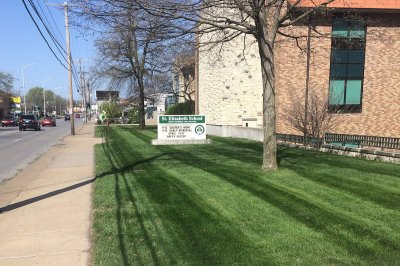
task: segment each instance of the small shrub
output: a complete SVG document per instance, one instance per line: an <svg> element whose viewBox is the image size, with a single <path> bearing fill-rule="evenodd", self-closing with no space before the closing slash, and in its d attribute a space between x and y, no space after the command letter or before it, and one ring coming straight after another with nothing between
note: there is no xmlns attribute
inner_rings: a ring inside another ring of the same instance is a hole
<svg viewBox="0 0 400 266"><path fill-rule="evenodd" d="M179 103L175 104L171 106L166 110L166 114L169 115L187 115L194 114L195 106L195 102L193 101L187 101L189 102Z"/></svg>
<svg viewBox="0 0 400 266"><path fill-rule="evenodd" d="M100 105L100 111L105 113L106 117L109 118L116 117L120 117L121 115L122 110L120 106L119 106L117 102L106 102Z"/></svg>
<svg viewBox="0 0 400 266"><path fill-rule="evenodd" d="M135 124L139 123L139 112L138 108L133 108L128 111L128 119L129 119L128 123L132 123Z"/></svg>

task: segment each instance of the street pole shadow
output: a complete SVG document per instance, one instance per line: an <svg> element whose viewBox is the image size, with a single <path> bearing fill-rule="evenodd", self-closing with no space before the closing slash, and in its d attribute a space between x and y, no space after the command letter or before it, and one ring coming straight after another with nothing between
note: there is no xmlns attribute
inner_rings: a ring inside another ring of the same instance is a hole
<svg viewBox="0 0 400 266"><path fill-rule="evenodd" d="M39 196L35 197L22 201L16 203L10 204L4 207L0 208L0 213L1 213L14 210L31 204L51 197L79 188L92 183L96 180L96 178L92 178L92 179L87 180L67 187L47 193Z"/></svg>
<svg viewBox="0 0 400 266"><path fill-rule="evenodd" d="M144 159L136 161L124 167L120 168L114 168L110 171L101 174L93 178L73 185L60 189L38 196L22 201L5 206L0 208L0 213L14 210L31 204L63 193L71 191L92 183L101 178L108 175L113 174L117 174L126 172L134 170L137 165L153 161L162 156L168 155L168 153L165 153L157 155Z"/></svg>

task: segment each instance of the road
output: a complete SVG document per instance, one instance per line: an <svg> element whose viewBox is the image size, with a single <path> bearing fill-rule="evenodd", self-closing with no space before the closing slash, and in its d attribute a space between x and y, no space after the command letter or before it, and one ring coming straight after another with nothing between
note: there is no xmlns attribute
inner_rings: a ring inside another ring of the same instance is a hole
<svg viewBox="0 0 400 266"><path fill-rule="evenodd" d="M36 131L27 129L26 131L19 131L17 127L0 127L0 183L15 176L29 164L33 162L48 150L51 146L59 144L63 138L71 133L70 121L65 121L62 119L57 119L57 127L42 127L40 131ZM75 128L79 127L82 123L84 119L80 118L81 119L75 119Z"/></svg>

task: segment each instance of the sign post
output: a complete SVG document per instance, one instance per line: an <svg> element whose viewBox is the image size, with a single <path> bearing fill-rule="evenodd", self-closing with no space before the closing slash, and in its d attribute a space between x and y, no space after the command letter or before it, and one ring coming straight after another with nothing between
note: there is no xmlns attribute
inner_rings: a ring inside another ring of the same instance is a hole
<svg viewBox="0 0 400 266"><path fill-rule="evenodd" d="M212 140L206 139L206 120L204 115L159 115L158 118L158 138L152 140L152 145L169 145L192 144L210 144Z"/></svg>

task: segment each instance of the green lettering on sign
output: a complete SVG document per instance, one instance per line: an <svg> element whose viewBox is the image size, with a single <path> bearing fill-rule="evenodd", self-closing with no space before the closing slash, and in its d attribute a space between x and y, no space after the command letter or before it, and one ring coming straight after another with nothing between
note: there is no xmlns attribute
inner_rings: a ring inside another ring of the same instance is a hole
<svg viewBox="0 0 400 266"><path fill-rule="evenodd" d="M159 123L162 124L173 124L178 123L176 124L183 123L205 123L205 116L203 115L186 115L178 116L180 115L176 116L159 116Z"/></svg>

